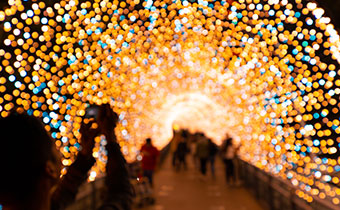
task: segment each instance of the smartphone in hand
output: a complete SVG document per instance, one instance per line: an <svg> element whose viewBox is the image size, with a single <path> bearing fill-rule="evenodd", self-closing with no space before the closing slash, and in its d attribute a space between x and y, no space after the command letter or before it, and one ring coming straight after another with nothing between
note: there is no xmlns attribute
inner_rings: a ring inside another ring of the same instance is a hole
<svg viewBox="0 0 340 210"><path fill-rule="evenodd" d="M100 107L96 105L92 105L87 108L86 109L84 118L95 118L93 119L97 120L99 116Z"/></svg>

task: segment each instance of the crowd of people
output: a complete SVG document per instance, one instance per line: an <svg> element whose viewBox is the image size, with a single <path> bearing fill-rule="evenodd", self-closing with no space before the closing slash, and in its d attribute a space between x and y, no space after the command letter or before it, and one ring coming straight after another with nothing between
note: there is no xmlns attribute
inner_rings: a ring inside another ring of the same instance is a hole
<svg viewBox="0 0 340 210"><path fill-rule="evenodd" d="M175 170L179 171L183 169L187 169L187 156L191 156L191 159L194 166L200 173L203 180L207 177L208 165L210 168L210 173L213 178L217 177L216 176L215 171L215 161L218 156L222 159L225 166L225 180L228 185L237 185L236 172L235 160L237 156L238 148L233 142L233 139L227 135L224 142L221 146L216 145L212 140L207 137L202 133L198 133L192 134L186 130L182 130L177 132L174 132L174 136L170 146L170 150L172 155L172 164Z"/></svg>

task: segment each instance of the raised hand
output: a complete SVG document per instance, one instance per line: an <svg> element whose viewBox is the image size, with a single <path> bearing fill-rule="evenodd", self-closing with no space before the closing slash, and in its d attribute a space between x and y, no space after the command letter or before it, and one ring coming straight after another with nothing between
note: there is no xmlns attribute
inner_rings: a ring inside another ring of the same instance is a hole
<svg viewBox="0 0 340 210"><path fill-rule="evenodd" d="M99 116L97 120L102 134L103 134L106 136L107 140L114 141L115 141L114 128L116 127L118 120L118 116L111 108L108 104L105 104L100 106Z"/></svg>
<svg viewBox="0 0 340 210"><path fill-rule="evenodd" d="M100 130L97 123L93 120L85 119L84 120L81 125L80 131L81 135L81 139L80 144L82 149L81 150L79 153L86 156L91 156L92 154L93 148L95 143L94 138L100 134Z"/></svg>

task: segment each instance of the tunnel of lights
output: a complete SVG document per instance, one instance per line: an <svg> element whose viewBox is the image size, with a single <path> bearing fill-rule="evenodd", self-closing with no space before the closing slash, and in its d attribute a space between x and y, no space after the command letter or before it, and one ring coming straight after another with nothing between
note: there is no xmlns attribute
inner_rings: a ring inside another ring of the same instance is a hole
<svg viewBox="0 0 340 210"><path fill-rule="evenodd" d="M129 161L135 160L139 149L145 138L152 137L157 148L163 148L172 138L174 126L194 132L201 131L220 145L227 132L241 145L240 155L242 159L271 174L290 181L297 189L296 194L312 203L314 196L332 201L337 206L340 202L339 167L340 127L339 103L340 85L340 40L330 18L324 16L325 11L315 3L299 0L180 1L182 0L148 1L130 0L125 1L97 0L88 1L64 0L52 3L41 1L9 0L7 7L0 11L1 34L0 53L0 117L6 117L11 109L18 107L32 115L42 118L46 128L56 140L55 144L63 155L63 164L67 166L71 164L79 148L79 128L87 107L92 104L110 103L121 119L116 131L123 152ZM97 144L93 154L98 160L90 175L90 181L104 170L105 160L105 137L96 137Z"/></svg>

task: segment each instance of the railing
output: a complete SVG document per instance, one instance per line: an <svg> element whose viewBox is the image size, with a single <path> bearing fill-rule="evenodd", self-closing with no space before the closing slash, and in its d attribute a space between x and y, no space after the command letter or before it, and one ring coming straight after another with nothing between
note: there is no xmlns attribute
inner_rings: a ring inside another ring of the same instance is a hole
<svg viewBox="0 0 340 210"><path fill-rule="evenodd" d="M270 210L339 210L340 206L335 206L329 201L321 199L317 197L313 197L313 202L311 203L306 202L304 199L298 197L294 192L298 189L289 182L285 180L282 180L269 174L242 160L237 161L239 168L239 174L244 183L244 186L250 189L257 199Z"/></svg>
<svg viewBox="0 0 340 210"><path fill-rule="evenodd" d="M99 178L92 182L86 183L83 184L80 188L76 197L76 202L75 202L66 209L68 210L95 210L97 209L100 202L101 197L100 193L104 183L104 178Z"/></svg>

